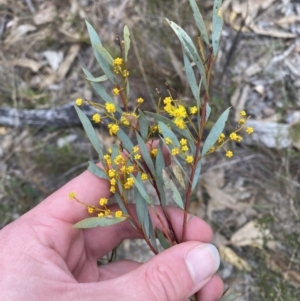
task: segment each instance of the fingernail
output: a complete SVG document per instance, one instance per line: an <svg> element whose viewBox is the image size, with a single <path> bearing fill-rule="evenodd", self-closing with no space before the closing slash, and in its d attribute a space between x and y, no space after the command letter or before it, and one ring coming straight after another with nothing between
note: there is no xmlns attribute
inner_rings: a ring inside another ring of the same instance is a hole
<svg viewBox="0 0 300 301"><path fill-rule="evenodd" d="M194 281L196 285L197 284L209 278L218 270L220 263L220 258L219 253L217 249L214 245L210 244L202 244L198 246L191 249L187 254L185 259L187 266Z"/></svg>

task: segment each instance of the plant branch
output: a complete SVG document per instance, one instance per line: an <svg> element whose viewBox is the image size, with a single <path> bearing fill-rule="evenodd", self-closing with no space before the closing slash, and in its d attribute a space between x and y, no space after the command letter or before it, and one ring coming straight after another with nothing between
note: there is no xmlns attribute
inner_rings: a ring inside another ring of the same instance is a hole
<svg viewBox="0 0 300 301"><path fill-rule="evenodd" d="M152 245L150 241L146 235L145 234L142 228L136 221L133 217L133 216L130 211L128 204L124 198L122 194L120 194L121 199L126 209L129 214L129 216L134 225L139 232L143 235L145 240L152 252L156 255L158 254L158 253Z"/></svg>
<svg viewBox="0 0 300 301"><path fill-rule="evenodd" d="M209 98L208 89L209 89L209 85L210 73L212 65L213 59L212 52L210 51L207 70L206 72L207 86L207 90L206 90L203 103L201 107L201 122L199 134L196 146L196 149L194 159L194 163L192 167L191 173L189 181L189 184L186 195L183 220L182 235L181 242L185 242L186 230L187 220L187 216L190 200L190 199L192 192L192 186L198 161L199 155L200 155L201 143L203 135L204 128L205 126L206 106L208 102Z"/></svg>

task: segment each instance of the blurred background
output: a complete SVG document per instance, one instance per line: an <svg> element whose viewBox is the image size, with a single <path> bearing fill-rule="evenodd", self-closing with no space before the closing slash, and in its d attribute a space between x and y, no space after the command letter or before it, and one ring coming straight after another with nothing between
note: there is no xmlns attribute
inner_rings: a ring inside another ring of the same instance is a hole
<svg viewBox="0 0 300 301"><path fill-rule="evenodd" d="M210 97L212 112L208 129L227 106L232 106L230 118L226 128L228 132L235 128L239 110L245 110L252 116L249 124L256 132L238 145L232 145L235 157L228 159L220 152L205 158L202 176L191 203L190 211L209 222L215 231L214 243L218 246L222 257L222 265L219 272L229 290L238 301L267 300L278 301L299 300L300 290L300 71L300 0L225 0L222 7L224 22L220 50L213 70ZM0 225L0 229L29 210L66 182L87 168L87 161L97 158L71 106L77 97L100 101L90 85L82 76L81 66L87 69L95 76L102 75L93 54L84 21L88 20L98 32L105 47L115 56L120 55L115 39L116 34L121 36L126 23L131 31L131 45L129 63L132 101L141 96L145 101L143 109L152 110L157 100L156 88L167 95L166 81L184 101L192 101L183 66L181 48L175 35L164 19L166 17L183 27L195 41L198 34L188 0L118 0L114 1L80 0L0 0ZM142 243L125 241L119 256L142 261L150 256ZM213 0L197 1L210 33ZM100 126L97 130L104 147L108 146L115 141Z"/></svg>

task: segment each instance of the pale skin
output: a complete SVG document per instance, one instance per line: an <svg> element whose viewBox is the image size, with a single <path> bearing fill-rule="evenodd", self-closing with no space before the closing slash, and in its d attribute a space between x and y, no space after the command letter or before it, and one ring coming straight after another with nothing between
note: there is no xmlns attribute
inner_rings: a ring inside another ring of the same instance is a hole
<svg viewBox="0 0 300 301"><path fill-rule="evenodd" d="M223 289L223 283L219 277L212 274L208 280L200 284L195 285L183 261L184 254L190 249L197 245L210 242L212 238L212 231L208 224L195 216L187 226L187 241L165 251L144 264L122 260L97 267L97 259L101 258L124 240L128 238L132 239L141 238L140 234L126 221L110 227L82 230L71 228L75 223L89 216L85 207L75 201L68 198L70 192L75 191L78 198L92 205L97 205L101 196L109 198L109 187L107 182L94 176L91 172L85 171L46 199L33 209L0 231L0 289L2 301L21 301L60 300L64 301L85 300L101 301L112 300L133 301L137 300L152 301L186 301L192 294L196 293L199 301L215 301L222 297ZM182 211L175 208L168 208L169 212L177 237L181 237L182 221ZM157 220L153 218L154 226L159 224ZM113 205L111 210L118 210Z"/></svg>

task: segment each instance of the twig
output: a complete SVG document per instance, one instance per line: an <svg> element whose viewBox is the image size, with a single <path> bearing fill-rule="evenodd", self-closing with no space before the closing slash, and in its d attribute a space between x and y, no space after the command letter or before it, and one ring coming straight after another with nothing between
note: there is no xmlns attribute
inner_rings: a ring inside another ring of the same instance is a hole
<svg viewBox="0 0 300 301"><path fill-rule="evenodd" d="M0 26L0 41L2 38L3 34L5 30L5 25L7 21L7 15L6 12L2 18Z"/></svg>
<svg viewBox="0 0 300 301"><path fill-rule="evenodd" d="M36 11L31 1L32 0L25 0L26 3L28 7L32 14L35 14Z"/></svg>

